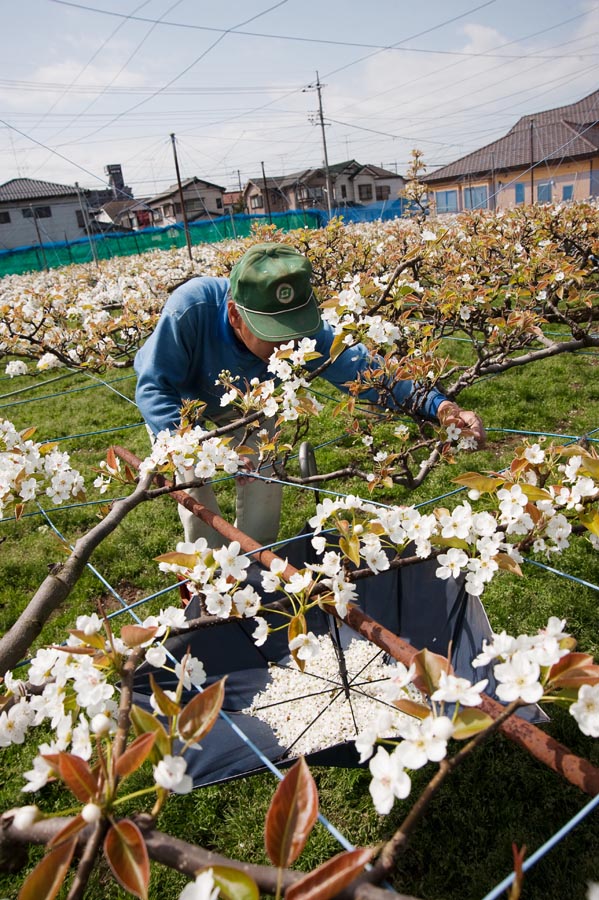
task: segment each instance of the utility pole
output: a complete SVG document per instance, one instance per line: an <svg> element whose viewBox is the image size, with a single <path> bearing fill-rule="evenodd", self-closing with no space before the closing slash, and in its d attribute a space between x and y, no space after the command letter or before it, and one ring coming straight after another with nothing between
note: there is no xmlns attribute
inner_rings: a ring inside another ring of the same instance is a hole
<svg viewBox="0 0 599 900"><path fill-rule="evenodd" d="M534 122L532 118L530 120L530 165L531 187L531 206L534 202L534 164L533 141L533 134Z"/></svg>
<svg viewBox="0 0 599 900"><path fill-rule="evenodd" d="M332 214L332 191L327 151L325 128L323 113L321 91L322 86L319 80L319 74L317 70L316 88L318 96L319 108L319 116L322 136L325 170L325 174L327 193L327 208L330 219Z"/></svg>
<svg viewBox="0 0 599 900"><path fill-rule="evenodd" d="M170 135L173 151L178 188L183 220L187 246L190 262L193 262L190 233L189 228L183 194L175 140L175 134L171 133Z"/></svg>
<svg viewBox="0 0 599 900"><path fill-rule="evenodd" d="M45 270L49 271L47 260L42 242L35 209L32 205L29 206L34 222L35 228Z"/></svg>
<svg viewBox="0 0 599 900"><path fill-rule="evenodd" d="M264 166L264 162L262 160L261 164L263 179L263 187L266 204L266 207L269 220L269 224L272 224L270 201L267 185Z"/></svg>
<svg viewBox="0 0 599 900"><path fill-rule="evenodd" d="M239 168L237 171L238 181L239 190L242 194L243 192L242 184L241 180L240 171Z"/></svg>
<svg viewBox="0 0 599 900"><path fill-rule="evenodd" d="M96 265L99 266L99 262L95 242L92 238L91 233L91 229L86 207L84 206L81 195L80 188L78 182L75 182L75 186L78 198L81 213L84 224L84 229L87 235L93 259Z"/></svg>

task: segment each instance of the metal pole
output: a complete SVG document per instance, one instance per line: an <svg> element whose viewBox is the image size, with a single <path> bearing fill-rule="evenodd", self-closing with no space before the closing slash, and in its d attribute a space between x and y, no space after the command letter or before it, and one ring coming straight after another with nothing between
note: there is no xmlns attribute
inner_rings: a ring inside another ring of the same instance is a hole
<svg viewBox="0 0 599 900"><path fill-rule="evenodd" d="M321 84L319 80L319 74L317 70L316 88L318 96L319 108L319 116L322 136L325 170L325 174L327 194L327 207L329 218L331 218L332 212L332 191L328 159L323 113L321 91Z"/></svg>
<svg viewBox="0 0 599 900"><path fill-rule="evenodd" d="M261 162L262 173L263 177L264 189L264 193L266 202L266 206L269 220L269 224L272 224L270 201L266 180L264 167L264 163Z"/></svg>
<svg viewBox="0 0 599 900"><path fill-rule="evenodd" d="M174 159L179 194L182 213L187 246L190 262L193 262L191 243L191 239L184 200L179 167L177 153L176 149L175 134L171 132L170 136L172 144Z"/></svg>
<svg viewBox="0 0 599 900"><path fill-rule="evenodd" d="M92 240L91 231L88 215L82 201L80 190L78 182L75 182L75 186L77 194L84 225L93 259L96 265L99 266L99 262L95 242Z"/></svg>
<svg viewBox="0 0 599 900"><path fill-rule="evenodd" d="M533 131L534 123L532 117L530 123L530 160L531 196L531 206L534 202L534 164L533 141Z"/></svg>
<svg viewBox="0 0 599 900"><path fill-rule="evenodd" d="M524 748L535 758L559 774L584 792L593 795L599 793L599 769L589 761L575 754L565 746L524 719L513 715L500 725L501 732L512 741ZM176 490L171 493L171 497L220 534L227 541L238 541L242 551L268 569L272 561L280 558L198 501L182 490ZM414 646L381 625L357 606L350 605L344 620L350 627L408 667L418 652ZM501 704L483 693L481 709L496 719L505 710ZM126 448L113 446L114 453L130 466L138 469L142 461ZM288 562L281 576L289 580L298 570ZM173 485L161 476L155 476L158 486ZM325 600L327 611L336 616L334 607Z"/></svg>
<svg viewBox="0 0 599 900"><path fill-rule="evenodd" d="M43 262L44 267L46 271L49 271L47 260L42 242L36 215L34 207L30 205L29 209L30 208L34 222L35 228Z"/></svg>

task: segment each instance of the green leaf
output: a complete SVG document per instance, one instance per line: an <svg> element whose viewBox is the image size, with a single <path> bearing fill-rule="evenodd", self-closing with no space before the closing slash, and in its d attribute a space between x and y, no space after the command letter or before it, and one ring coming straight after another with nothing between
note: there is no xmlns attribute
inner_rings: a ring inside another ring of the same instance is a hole
<svg viewBox="0 0 599 900"><path fill-rule="evenodd" d="M519 484L524 494L525 494L529 501L535 502L541 500L551 500L552 498L550 493L536 486L523 482Z"/></svg>
<svg viewBox="0 0 599 900"><path fill-rule="evenodd" d="M100 633L96 633L89 635L85 634L83 631L75 629L69 629L68 633L78 638L84 644L88 647L98 649L104 651L106 644L106 638ZM78 648L69 648L71 647L65 648L71 651Z"/></svg>
<svg viewBox="0 0 599 900"><path fill-rule="evenodd" d="M211 730L221 709L224 700L225 676L194 697L181 712L178 719L178 732L184 740L197 743Z"/></svg>
<svg viewBox="0 0 599 900"><path fill-rule="evenodd" d="M133 741L117 761L115 767L116 773L119 777L124 778L138 770L148 757L153 749L156 740L157 734L155 731L141 734Z"/></svg>
<svg viewBox="0 0 599 900"><path fill-rule="evenodd" d="M452 736L457 740L466 740L489 727L494 722L493 718L479 709L475 708L462 708L454 720L454 731Z"/></svg>
<svg viewBox="0 0 599 900"><path fill-rule="evenodd" d="M580 515L580 522L585 528L593 534L599 537L599 509Z"/></svg>
<svg viewBox="0 0 599 900"><path fill-rule="evenodd" d="M104 841L104 853L111 869L116 879L123 888L142 900L147 900L147 894L150 875L150 865L146 846L142 835L138 827L131 820L125 819L115 823L109 830Z"/></svg>
<svg viewBox="0 0 599 900"><path fill-rule="evenodd" d="M288 643L291 643L292 640L299 635L307 633L307 624L304 615L300 614L293 617L290 621L288 628ZM303 673L305 669L305 660L298 657L298 650L290 650L291 655L301 672Z"/></svg>
<svg viewBox="0 0 599 900"><path fill-rule="evenodd" d="M315 869L288 888L285 893L286 900L328 900L335 896L361 873L366 865L376 852L376 848L360 848L338 854Z"/></svg>
<svg viewBox="0 0 599 900"><path fill-rule="evenodd" d="M189 569L193 569L197 562L197 558L195 554L187 554L173 551L158 556L154 558L154 561L177 565Z"/></svg>
<svg viewBox="0 0 599 900"><path fill-rule="evenodd" d="M341 536L339 540L339 547L343 554L358 568L360 564L360 545L359 538L355 535L353 535L349 538Z"/></svg>
<svg viewBox="0 0 599 900"><path fill-rule="evenodd" d="M156 739L150 755L150 758L153 763L157 763L166 755L170 753L171 749L171 742L161 722L149 712L140 707L133 705L131 711L131 720L135 731L138 735L148 732L152 732L156 734Z"/></svg>
<svg viewBox="0 0 599 900"><path fill-rule="evenodd" d="M497 477L484 476L476 472L467 472L453 479L452 482L483 493L494 493L498 487L504 484L505 479Z"/></svg>
<svg viewBox="0 0 599 900"><path fill-rule="evenodd" d="M95 795L98 789L97 780L87 762L73 754L62 752L58 754L58 774L69 789L79 801L86 803Z"/></svg>
<svg viewBox="0 0 599 900"><path fill-rule="evenodd" d="M77 842L75 837L68 841L62 842L47 854L43 858L28 876L21 888L18 895L18 900L53 900L57 895L66 877Z"/></svg>
<svg viewBox="0 0 599 900"><path fill-rule="evenodd" d="M267 853L274 866L286 867L293 863L302 851L318 816L318 795L316 785L305 760L301 757L289 770L278 786L268 810L265 825L265 845Z"/></svg>
<svg viewBox="0 0 599 900"><path fill-rule="evenodd" d="M178 715L181 710L181 706L168 695L156 681L152 673L149 674L149 679L153 694L158 708L163 715L170 717Z"/></svg>
<svg viewBox="0 0 599 900"><path fill-rule="evenodd" d="M220 889L220 897L226 900L259 900L259 890L255 881L248 875L244 872L232 867L222 866L217 866L205 867L212 869L212 873L215 884ZM201 869L195 874L199 874L205 869Z"/></svg>
<svg viewBox="0 0 599 900"><path fill-rule="evenodd" d="M333 341L329 352L331 360L335 361L340 354L346 349L347 349L347 345L344 340L345 336L344 332L340 332L342 333L336 335Z"/></svg>

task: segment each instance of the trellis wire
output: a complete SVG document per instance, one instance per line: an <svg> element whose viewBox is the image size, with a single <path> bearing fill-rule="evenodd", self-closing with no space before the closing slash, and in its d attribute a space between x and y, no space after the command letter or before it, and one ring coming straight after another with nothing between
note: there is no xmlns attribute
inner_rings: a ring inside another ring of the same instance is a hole
<svg viewBox="0 0 599 900"><path fill-rule="evenodd" d="M528 870L556 845L599 804L599 796L594 798L530 857L523 864L524 871ZM88 567L121 604L121 609L110 614L109 618L128 612L137 622L141 622L134 609L176 588L176 584L129 605L98 571L88 562ZM84 373L87 377L95 379L93 385L8 404L0 405L0 409L79 392L96 387L105 387L129 403L135 405L133 400L112 387L111 383L89 373ZM220 716L271 773L280 780L285 776L222 710ZM527 557L526 562L599 592L599 586ZM492 431L542 437L556 437L572 442L579 441L581 437L541 432L489 427L487 431ZM355 849L332 823L319 813L319 819L338 843L347 850ZM513 872L482 899L495 900L514 881ZM78 435L72 435L58 439L78 438L138 427L144 423L131 423L124 426ZM350 495L335 491L287 482L281 482L285 485L306 490L344 497ZM415 508L431 504L462 492L465 488L461 487L416 505ZM113 498L72 505L55 510L114 502ZM62 536L48 515L48 511L40 507L38 512L24 515L43 515L58 535ZM599 430L599 426L583 436L587 441L597 441L590 436ZM268 481L273 480L256 472L254 477ZM375 505L388 508L389 504L368 500ZM289 540L274 542L269 548L281 545ZM167 650L168 657L175 663L180 662ZM128 375L114 381L121 381L134 375ZM218 483L234 476L217 480L213 483ZM201 686L193 685L195 689L201 692ZM321 446L335 442L334 440L325 442ZM21 389L26 391L35 387ZM7 517L6 521L14 517Z"/></svg>

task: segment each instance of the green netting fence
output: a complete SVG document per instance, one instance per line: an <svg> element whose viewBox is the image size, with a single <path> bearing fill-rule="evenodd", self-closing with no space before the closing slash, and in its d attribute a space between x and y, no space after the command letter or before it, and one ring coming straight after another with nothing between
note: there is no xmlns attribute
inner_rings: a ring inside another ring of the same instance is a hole
<svg viewBox="0 0 599 900"><path fill-rule="evenodd" d="M94 261L94 251L97 259L109 259L114 257L138 254L155 250L166 250L186 247L186 238L183 224L178 224L164 228L145 229L133 232L97 235L70 242L59 242L36 245L0 251L0 277L7 275ZM303 210L255 216L245 215L224 216L207 221L190 223L189 228L192 244L210 243L249 236L254 223L270 222L283 231L306 227L311 228L322 228L328 221L327 214L319 210Z"/></svg>

